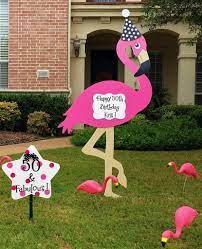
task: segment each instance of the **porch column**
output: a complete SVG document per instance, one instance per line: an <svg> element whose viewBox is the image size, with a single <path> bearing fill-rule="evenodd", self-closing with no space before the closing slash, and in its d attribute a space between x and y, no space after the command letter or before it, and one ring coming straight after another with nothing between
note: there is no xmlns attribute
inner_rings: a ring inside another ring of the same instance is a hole
<svg viewBox="0 0 202 249"><path fill-rule="evenodd" d="M79 37L77 38L80 38L80 48L78 57L76 57L74 47L73 45L74 39L71 39L71 74L70 78L71 82L70 81L72 91L71 100L74 101L76 97L80 95L80 93L84 91L85 87L85 59L86 55L85 50L86 39L85 39Z"/></svg>
<svg viewBox="0 0 202 249"><path fill-rule="evenodd" d="M196 50L196 43L192 44L188 43L192 37L188 37L180 36L178 40L179 47L178 64L178 82L177 103L180 104L194 104L195 100L195 71L196 71L195 67L197 55Z"/></svg>

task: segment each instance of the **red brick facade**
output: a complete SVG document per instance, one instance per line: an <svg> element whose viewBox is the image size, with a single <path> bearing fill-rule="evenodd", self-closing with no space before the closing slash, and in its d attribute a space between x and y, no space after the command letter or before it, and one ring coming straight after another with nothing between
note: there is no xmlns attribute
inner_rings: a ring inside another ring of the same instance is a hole
<svg viewBox="0 0 202 249"><path fill-rule="evenodd" d="M10 0L9 3L9 89L28 90L28 89L37 90L63 90L67 89L67 54L68 14L68 0ZM49 78L37 78L37 70L44 69L49 70Z"/></svg>

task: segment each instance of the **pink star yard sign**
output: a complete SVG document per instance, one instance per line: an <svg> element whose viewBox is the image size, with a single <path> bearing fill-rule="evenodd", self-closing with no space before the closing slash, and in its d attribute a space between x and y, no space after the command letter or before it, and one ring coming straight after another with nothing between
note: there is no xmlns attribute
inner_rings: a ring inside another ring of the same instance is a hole
<svg viewBox="0 0 202 249"><path fill-rule="evenodd" d="M19 160L12 161L4 164L2 168L5 173L10 179L12 181L11 192L12 198L15 200L31 195L33 195L45 198L51 198L51 179L56 175L60 168L60 164L43 159L35 147L32 144L25 152Z"/></svg>

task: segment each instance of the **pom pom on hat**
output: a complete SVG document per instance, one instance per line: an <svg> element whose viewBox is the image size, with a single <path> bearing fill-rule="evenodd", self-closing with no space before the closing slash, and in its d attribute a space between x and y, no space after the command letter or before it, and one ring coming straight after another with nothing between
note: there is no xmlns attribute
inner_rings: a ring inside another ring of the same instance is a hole
<svg viewBox="0 0 202 249"><path fill-rule="evenodd" d="M130 11L127 9L123 9L122 12L122 16L126 18L130 16Z"/></svg>
<svg viewBox="0 0 202 249"><path fill-rule="evenodd" d="M125 17L125 22L123 32L121 38L124 41L132 41L136 39L141 36L141 33L139 31L134 25L130 19L129 21L130 11L128 9L124 9L123 11L122 9L122 16Z"/></svg>

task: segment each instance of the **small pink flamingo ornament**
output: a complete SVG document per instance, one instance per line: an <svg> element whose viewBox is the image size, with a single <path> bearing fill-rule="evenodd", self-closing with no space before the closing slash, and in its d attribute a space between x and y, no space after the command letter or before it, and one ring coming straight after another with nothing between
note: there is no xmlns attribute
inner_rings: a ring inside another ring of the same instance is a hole
<svg viewBox="0 0 202 249"><path fill-rule="evenodd" d="M174 234L172 231L168 230L164 231L162 235L162 238L161 243L164 248L167 242L169 238L179 238L181 235L182 231L184 227L189 227L193 221L199 214L196 210L188 206L183 206L179 208L178 208L175 214L175 221L176 227L176 231Z"/></svg>
<svg viewBox="0 0 202 249"><path fill-rule="evenodd" d="M168 167L173 167L177 175L178 174L185 174L186 176L185 181L183 187L183 191L184 193L186 182L188 177L192 177L197 178L199 176L197 171L194 165L190 163L185 163L181 166L179 170L178 171L177 164L174 162L169 162L167 166Z"/></svg>
<svg viewBox="0 0 202 249"><path fill-rule="evenodd" d="M117 44L116 49L117 55L123 64L130 69L131 73L136 77L139 83L139 89L138 91L127 85L122 82L111 80L104 81L94 84L83 91L74 102L64 115L66 116L65 120L59 125L63 132L68 131L70 134L76 124L86 124L97 128L96 130L90 139L82 149L82 152L88 155L99 157L105 161L105 177L111 175L112 175L112 168L116 168L118 172L117 178L122 186L127 187L127 181L122 164L118 161L114 159L114 127L127 122L136 116L136 114L146 108L150 102L152 95L152 88L150 82L145 73L147 73L150 67L150 62L147 50L147 45L145 39L129 18L130 12L126 8L122 12L122 16L125 17L125 22L123 32L121 37ZM94 148L94 146L100 137L106 133L106 148L105 152ZM118 195L112 192L112 186L111 181L109 181L105 190L105 196L113 197L117 197ZM133 55L139 59L139 66L129 57L126 50L129 46L132 49Z"/></svg>
<svg viewBox="0 0 202 249"><path fill-rule="evenodd" d="M1 166L4 162L8 162L12 161L12 158L10 156L4 156L0 158L0 164Z"/></svg>
<svg viewBox="0 0 202 249"><path fill-rule="evenodd" d="M90 194L96 194L105 192L106 186L108 181L111 179L113 183L117 188L119 184L118 181L117 177L116 177L112 175L113 176L110 176L106 177L102 185L101 185L95 181L93 180L88 180L80 184L77 188L77 190L80 190L86 192Z"/></svg>

